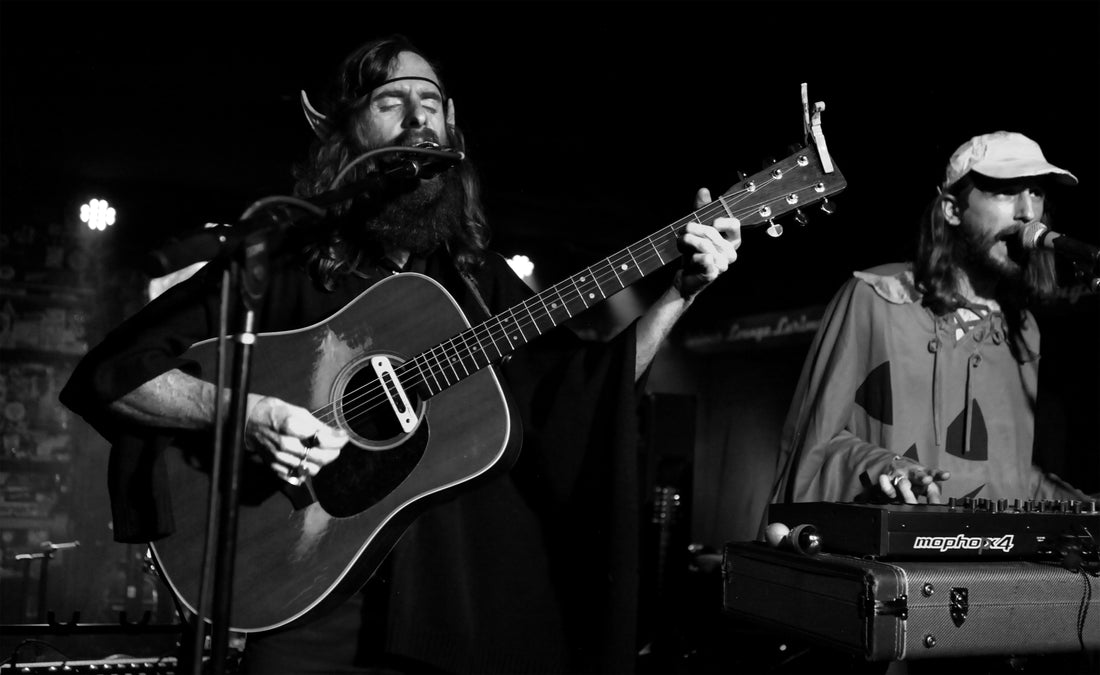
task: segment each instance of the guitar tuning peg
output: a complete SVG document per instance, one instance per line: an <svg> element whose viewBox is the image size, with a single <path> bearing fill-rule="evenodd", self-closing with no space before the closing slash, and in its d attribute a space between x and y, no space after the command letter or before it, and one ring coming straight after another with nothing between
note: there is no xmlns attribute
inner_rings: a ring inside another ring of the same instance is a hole
<svg viewBox="0 0 1100 675"><path fill-rule="evenodd" d="M766 231L770 237L777 238L783 234L783 226L772 219L768 219L769 226Z"/></svg>
<svg viewBox="0 0 1100 675"><path fill-rule="evenodd" d="M808 222L808 218L800 208L795 210L794 219L800 226L806 226Z"/></svg>
<svg viewBox="0 0 1100 675"><path fill-rule="evenodd" d="M768 157L763 160L762 168L767 168L775 164L776 160L772 157Z"/></svg>
<svg viewBox="0 0 1100 675"><path fill-rule="evenodd" d="M825 213L830 215L835 213L836 209L836 205L827 198L825 198L822 202L820 206L821 211Z"/></svg>
<svg viewBox="0 0 1100 675"><path fill-rule="evenodd" d="M737 171L738 180L740 181L744 181L748 176L746 172L742 171Z"/></svg>

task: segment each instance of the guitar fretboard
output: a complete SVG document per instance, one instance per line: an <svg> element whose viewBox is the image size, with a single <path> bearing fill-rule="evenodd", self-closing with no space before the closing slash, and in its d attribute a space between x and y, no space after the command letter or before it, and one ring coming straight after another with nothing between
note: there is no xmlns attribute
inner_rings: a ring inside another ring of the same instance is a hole
<svg viewBox="0 0 1100 675"><path fill-rule="evenodd" d="M838 171L826 175L821 172L816 150L809 146L731 189L717 199L660 230L497 315L412 358L400 367L401 380L418 388L428 396L432 396L506 356L525 344L679 258L678 239L690 221L712 226L719 217L731 216L740 219L742 230L770 222L779 215L822 199L844 188L845 184Z"/></svg>
<svg viewBox="0 0 1100 675"><path fill-rule="evenodd" d="M624 249L472 328L467 330L419 355L410 363L430 394L434 395L484 367L498 361L518 348L680 257L677 242L681 231L694 217L688 217ZM715 212L710 221L721 215L721 209L710 209ZM698 221L706 222L700 214Z"/></svg>

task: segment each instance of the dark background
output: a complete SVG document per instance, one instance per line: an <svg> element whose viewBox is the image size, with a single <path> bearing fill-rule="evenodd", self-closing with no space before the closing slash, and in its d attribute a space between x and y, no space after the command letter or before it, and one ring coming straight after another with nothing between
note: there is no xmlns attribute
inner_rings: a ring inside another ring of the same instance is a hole
<svg viewBox="0 0 1100 675"><path fill-rule="evenodd" d="M69 3L0 1L0 156L0 228L49 225L80 230L76 211L91 196L106 198L118 209L118 223L95 243L108 282L141 293L135 266L143 251L211 222L231 222L256 198L290 191L290 167L303 158L312 136L297 102L302 88L316 100L341 57L368 38L401 31L437 59L483 181L496 249L533 258L540 284L550 284L687 214L700 185L719 193L803 139L799 83L808 81L810 100L826 102L822 129L848 184L834 216L814 216L805 229L791 223L778 241L749 231L736 266L699 299L654 367L650 390L669 396L647 409L673 411L672 425L645 452L686 457L695 464L691 538L712 546L751 535L779 430L809 340L701 356L683 347L683 335L744 317L819 308L853 270L910 256L915 222L934 192L949 153L971 136L1000 129L1020 131L1040 142L1049 160L1076 173L1081 186L1054 194L1058 230L1100 244L1096 189L1100 164L1100 2L613 2ZM1039 461L1089 491L1100 490L1100 315L1096 294L1056 303L1038 312L1044 333ZM625 322L662 288L663 276L630 290L625 306L593 310L592 325L604 332ZM115 317L132 309L125 292L99 297L101 315Z"/></svg>
<svg viewBox="0 0 1100 675"><path fill-rule="evenodd" d="M484 181L498 248L562 251L544 266L588 263L686 213L697 186L724 192L740 170L752 173L802 139L799 82L808 82L811 101L825 101L825 135L850 185L838 216L777 242L746 247L740 269L729 277L721 306L741 312L824 299L850 269L908 255L911 225L933 190L949 152L975 133L1011 128L1038 139L1051 160L1076 172L1083 184L1062 202L1061 230L1096 240L1094 193L1098 168L1099 12L1096 2L533 3L270 3L266 2L32 3L3 1L3 181L5 210L36 204L77 205L96 192L112 200L121 215L112 235L128 245L156 244L166 236L213 220L232 221L254 197L287 192L290 165L303 157L311 137L297 101L301 88L317 97L342 56L369 37L400 30L438 59ZM772 283L765 270L781 271L791 283Z"/></svg>

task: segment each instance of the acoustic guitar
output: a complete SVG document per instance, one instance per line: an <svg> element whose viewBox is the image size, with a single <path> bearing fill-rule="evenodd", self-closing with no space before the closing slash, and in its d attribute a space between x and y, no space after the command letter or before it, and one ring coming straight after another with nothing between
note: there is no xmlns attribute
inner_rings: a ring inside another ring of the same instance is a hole
<svg viewBox="0 0 1100 675"><path fill-rule="evenodd" d="M418 274L398 274L385 278L327 320L303 329L259 335L254 348L251 389L306 408L325 421L348 430L351 440L334 461L300 487L290 488L265 466L247 466L242 477L230 630L252 634L286 627L359 590L416 516L451 492L489 476L518 445L518 428L492 364L563 322L679 258L677 238L690 221L712 224L718 217L737 216L744 229L765 225L776 236L782 227L772 219L841 192L847 184L818 139L730 189L713 202L478 325L471 326L453 298L433 280ZM151 545L163 578L187 610L195 612L202 564L209 468L203 454L172 447L165 453L176 520L175 533ZM203 373L215 373L216 340L195 343L186 356L201 363Z"/></svg>

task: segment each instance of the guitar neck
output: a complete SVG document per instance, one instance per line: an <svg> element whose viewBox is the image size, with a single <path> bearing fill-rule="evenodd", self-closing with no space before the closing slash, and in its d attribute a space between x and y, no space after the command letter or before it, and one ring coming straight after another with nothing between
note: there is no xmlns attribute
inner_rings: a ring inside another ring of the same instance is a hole
<svg viewBox="0 0 1100 675"><path fill-rule="evenodd" d="M687 217L665 228L568 278L416 357L417 365L429 394L433 395L482 368L501 359L531 341L680 257L677 241L681 232L691 220L707 222L704 218ZM721 214L716 213L709 219L710 223Z"/></svg>
<svg viewBox="0 0 1100 675"><path fill-rule="evenodd" d="M730 189L716 200L652 234L497 315L420 354L412 360L422 391L430 397L500 359L559 325L679 258L678 239L690 221L711 225L720 217L737 217L743 230L770 223L775 217L823 199L843 189L846 184L835 166L823 171L816 148L811 144Z"/></svg>

